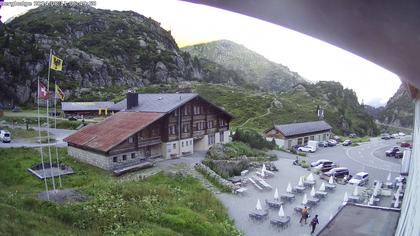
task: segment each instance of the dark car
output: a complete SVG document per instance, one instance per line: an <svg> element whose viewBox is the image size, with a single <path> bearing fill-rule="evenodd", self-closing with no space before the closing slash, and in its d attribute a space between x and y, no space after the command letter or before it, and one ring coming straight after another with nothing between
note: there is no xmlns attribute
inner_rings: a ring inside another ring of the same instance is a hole
<svg viewBox="0 0 420 236"><path fill-rule="evenodd" d="M322 174L321 175L320 177L325 180L330 180L328 179L332 176L336 178L344 178L344 177L349 175L349 169L345 167L336 167L338 168L334 168Z"/></svg>
<svg viewBox="0 0 420 236"><path fill-rule="evenodd" d="M394 154L394 158L403 158L403 151L398 151Z"/></svg>
<svg viewBox="0 0 420 236"><path fill-rule="evenodd" d="M357 134L356 133L352 133L348 136L351 138L356 138L357 136Z"/></svg>
<svg viewBox="0 0 420 236"><path fill-rule="evenodd" d="M387 140L391 139L391 136L388 134L386 133L382 135L381 138L382 139Z"/></svg>
<svg viewBox="0 0 420 236"><path fill-rule="evenodd" d="M77 121L77 118L73 116L72 116L67 119L70 121Z"/></svg>
<svg viewBox="0 0 420 236"><path fill-rule="evenodd" d="M392 148L386 151L385 153L387 157L389 157L393 156L399 151L400 151L399 147L392 147Z"/></svg>
<svg viewBox="0 0 420 236"><path fill-rule="evenodd" d="M346 140L341 144L344 146L348 146L352 145L352 141L350 140Z"/></svg>
<svg viewBox="0 0 420 236"><path fill-rule="evenodd" d="M326 142L328 142L328 146L336 146L337 145L337 141L333 139L331 139Z"/></svg>
<svg viewBox="0 0 420 236"><path fill-rule="evenodd" d="M402 142L400 145L400 147L409 148L411 147L411 144L407 142Z"/></svg>
<svg viewBox="0 0 420 236"><path fill-rule="evenodd" d="M12 112L22 112L22 109L20 107L16 106L12 109Z"/></svg>

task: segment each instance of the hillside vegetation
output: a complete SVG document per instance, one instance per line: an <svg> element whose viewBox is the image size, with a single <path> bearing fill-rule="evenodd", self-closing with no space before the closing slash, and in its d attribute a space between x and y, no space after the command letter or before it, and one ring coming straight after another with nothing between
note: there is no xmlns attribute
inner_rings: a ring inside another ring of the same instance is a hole
<svg viewBox="0 0 420 236"><path fill-rule="evenodd" d="M64 149L59 150L64 162L75 170L75 175L63 177L63 185L67 188L73 188L89 196L87 202L58 204L38 200L37 194L44 190L43 181L39 180L28 172L27 168L39 162L39 154L35 149L15 148L9 149L0 149L0 165L3 169L0 173L0 235L154 235L158 236L165 235L171 236L176 235L224 235L228 236L240 234L228 216L226 210L218 200L193 177L169 177L159 174L142 181L128 181L112 177L109 173L88 165L82 164L70 158L64 153Z"/></svg>

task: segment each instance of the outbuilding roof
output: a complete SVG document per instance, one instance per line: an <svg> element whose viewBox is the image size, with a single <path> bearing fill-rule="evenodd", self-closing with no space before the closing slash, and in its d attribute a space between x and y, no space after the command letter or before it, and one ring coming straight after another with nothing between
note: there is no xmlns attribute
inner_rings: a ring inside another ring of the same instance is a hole
<svg viewBox="0 0 420 236"><path fill-rule="evenodd" d="M114 102L62 102L62 110L65 111L96 111L100 109L104 109L109 108L114 105Z"/></svg>
<svg viewBox="0 0 420 236"><path fill-rule="evenodd" d="M288 124L274 125L274 128L285 136L291 136L309 133L319 132L329 130L332 128L327 122L323 121L311 121L313 122L294 123Z"/></svg>
<svg viewBox="0 0 420 236"><path fill-rule="evenodd" d="M111 116L99 123L86 126L77 132L65 138L64 141L81 146L105 152L109 151L109 150L122 142L134 134L140 131L158 119L165 115L165 113L139 112L119 112L112 116Z"/></svg>
<svg viewBox="0 0 420 236"><path fill-rule="evenodd" d="M138 106L132 108L128 111L147 112L162 112L166 113L171 111L198 96L198 94L194 93L169 93L171 94L165 93L157 93L155 94L138 94ZM127 99L124 99L111 107L110 110L121 111L126 110L127 106Z"/></svg>

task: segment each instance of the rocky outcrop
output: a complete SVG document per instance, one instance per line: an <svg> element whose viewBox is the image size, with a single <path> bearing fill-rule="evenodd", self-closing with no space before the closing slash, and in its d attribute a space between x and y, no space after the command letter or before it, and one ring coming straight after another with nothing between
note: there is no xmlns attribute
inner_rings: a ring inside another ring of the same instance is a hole
<svg viewBox="0 0 420 236"><path fill-rule="evenodd" d="M414 103L409 94L405 85L401 83L401 85L395 94L390 99L387 103L379 118L381 122L395 126L400 127L413 128L414 112Z"/></svg>
<svg viewBox="0 0 420 236"><path fill-rule="evenodd" d="M38 77L45 82L47 77L49 49L53 49L55 55L64 60L62 72L52 72L51 78L56 79L66 94L76 97L78 89L93 87L97 88L114 86L129 87L141 87L149 84L172 83L191 80L198 81L204 80L200 64L184 52L180 51L170 32L163 29L158 22L133 12L124 12L104 10L79 6L66 8L62 7L41 7L31 10L27 13L16 18L6 25L0 23L0 88L4 93L0 94L0 101L6 101L13 100L17 103L25 103L32 100L36 92L36 81Z"/></svg>

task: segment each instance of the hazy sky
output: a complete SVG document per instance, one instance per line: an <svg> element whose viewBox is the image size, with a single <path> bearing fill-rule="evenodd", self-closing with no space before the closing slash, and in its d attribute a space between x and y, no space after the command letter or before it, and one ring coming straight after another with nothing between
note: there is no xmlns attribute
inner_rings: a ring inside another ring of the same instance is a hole
<svg viewBox="0 0 420 236"><path fill-rule="evenodd" d="M273 61L284 65L297 72L305 78L312 81L329 80L339 81L346 87L355 90L360 101L364 100L365 104L377 105L385 103L395 92L401 83L398 76L362 58L329 44L316 39L276 25L235 13L206 6L172 0L123 0L115 1L97 0L97 8L116 10L132 10L160 22L163 28L170 30L180 47L197 43L223 39L227 39L241 44ZM14 15L20 14L31 8L25 7L13 7L3 6L0 11L3 21Z"/></svg>

